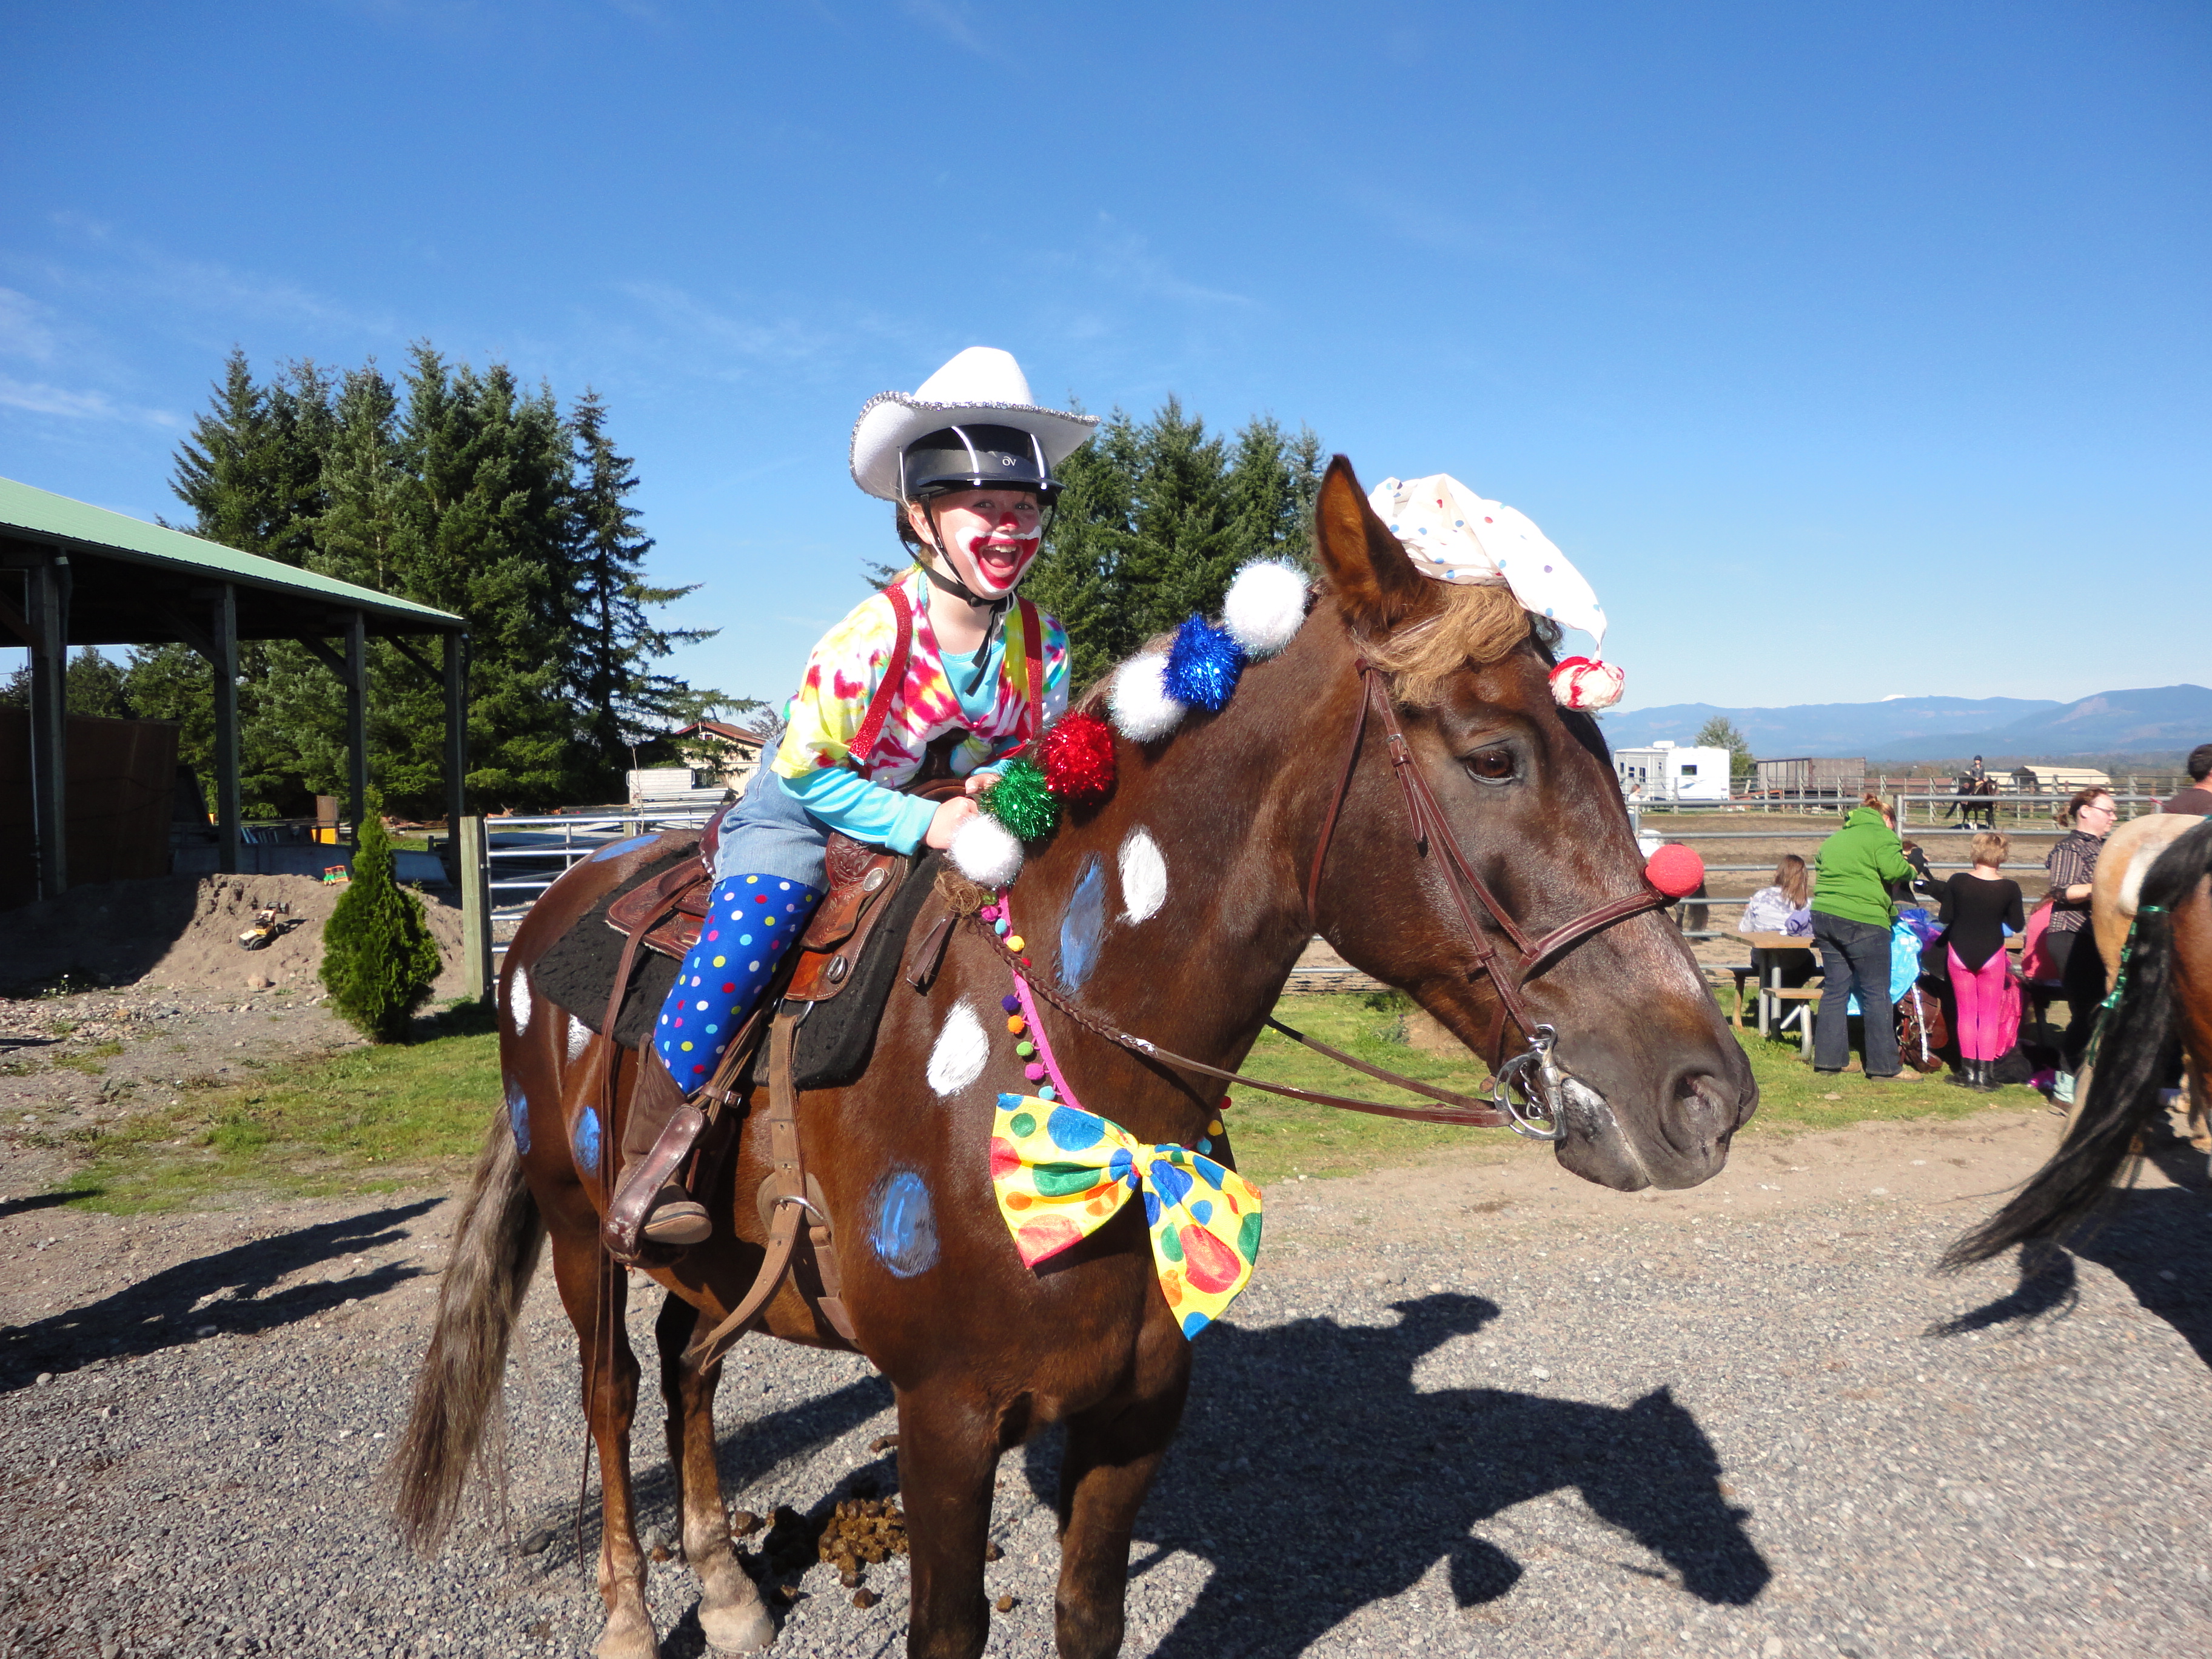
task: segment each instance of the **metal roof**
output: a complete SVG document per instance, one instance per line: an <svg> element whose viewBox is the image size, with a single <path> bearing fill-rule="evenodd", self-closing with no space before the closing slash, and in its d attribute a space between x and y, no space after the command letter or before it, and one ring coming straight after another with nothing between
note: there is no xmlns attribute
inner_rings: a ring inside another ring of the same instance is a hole
<svg viewBox="0 0 2212 1659"><path fill-rule="evenodd" d="M359 610L372 636L456 631L466 629L464 617L0 477L0 552L10 543L58 549L69 555L73 575L69 611L70 644L154 643L184 637L165 617L173 610L194 618L203 615L209 590L221 583L234 586L240 639L277 638L341 632L344 613Z"/></svg>

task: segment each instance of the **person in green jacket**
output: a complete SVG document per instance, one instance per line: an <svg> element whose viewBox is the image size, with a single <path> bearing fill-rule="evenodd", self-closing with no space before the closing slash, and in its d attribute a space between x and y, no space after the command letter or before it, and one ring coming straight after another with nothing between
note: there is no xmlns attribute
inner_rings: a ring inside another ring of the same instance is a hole
<svg viewBox="0 0 2212 1659"><path fill-rule="evenodd" d="M1823 985L1815 1030L1814 1066L1821 1073L1838 1073L1850 1060L1847 1006L1855 991L1863 1018L1865 1073L1872 1079L1895 1078L1901 1069L1889 990L1893 912L1888 884L1913 878L1893 823L1880 797L1869 793L1817 851L1811 932L1822 956Z"/></svg>

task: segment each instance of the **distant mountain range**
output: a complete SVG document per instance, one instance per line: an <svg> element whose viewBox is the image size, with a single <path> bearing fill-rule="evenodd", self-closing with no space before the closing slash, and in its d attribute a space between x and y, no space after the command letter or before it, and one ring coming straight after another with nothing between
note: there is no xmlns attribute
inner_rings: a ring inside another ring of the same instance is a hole
<svg viewBox="0 0 2212 1659"><path fill-rule="evenodd" d="M1763 757L1863 756L1870 760L1917 761L1960 757L1976 753L2011 757L2184 750L2212 738L2212 688L2182 685L2102 692L2070 702L2017 698L1901 697L1875 702L1800 705L1777 708L1727 708L1701 703L1674 705L1606 716L1607 739L1616 748L1645 745L1662 738L1686 744L1715 714L1725 716L1749 738L1754 753Z"/></svg>

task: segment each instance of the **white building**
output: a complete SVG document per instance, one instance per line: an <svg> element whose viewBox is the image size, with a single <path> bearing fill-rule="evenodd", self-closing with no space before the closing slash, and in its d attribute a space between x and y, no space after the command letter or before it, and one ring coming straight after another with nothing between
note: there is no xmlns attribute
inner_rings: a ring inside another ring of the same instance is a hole
<svg viewBox="0 0 2212 1659"><path fill-rule="evenodd" d="M1671 740L1660 740L1647 747L1615 749L1613 759L1624 795L1644 801L1669 800L1726 802L1730 795L1730 753L1726 748L1681 746Z"/></svg>

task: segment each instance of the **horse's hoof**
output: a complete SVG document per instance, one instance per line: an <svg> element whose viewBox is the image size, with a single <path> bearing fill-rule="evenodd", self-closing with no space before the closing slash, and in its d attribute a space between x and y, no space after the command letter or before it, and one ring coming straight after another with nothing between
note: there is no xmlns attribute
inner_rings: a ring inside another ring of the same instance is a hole
<svg viewBox="0 0 2212 1659"><path fill-rule="evenodd" d="M718 1653L753 1653L765 1650L774 1643L777 1630L767 1609L756 1600L748 1605L709 1607L702 1602L699 1609L699 1624L709 1644Z"/></svg>
<svg viewBox="0 0 2212 1659"><path fill-rule="evenodd" d="M611 1615L594 1652L597 1659L659 1659L659 1641L650 1620L640 1613L624 1613Z"/></svg>

